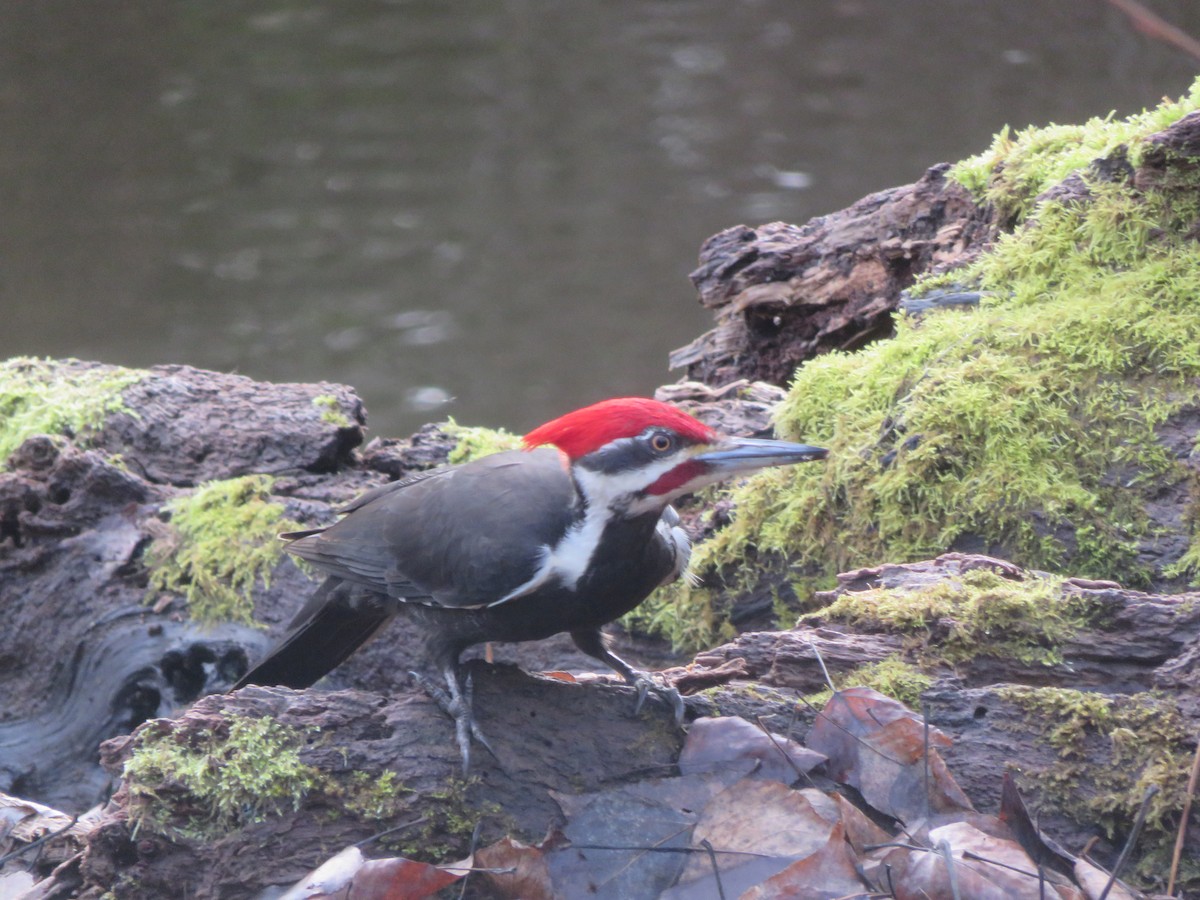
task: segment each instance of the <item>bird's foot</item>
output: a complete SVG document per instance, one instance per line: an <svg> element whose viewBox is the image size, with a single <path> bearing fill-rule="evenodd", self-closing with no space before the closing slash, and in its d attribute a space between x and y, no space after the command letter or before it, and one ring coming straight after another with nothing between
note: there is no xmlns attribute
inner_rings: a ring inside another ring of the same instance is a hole
<svg viewBox="0 0 1200 900"><path fill-rule="evenodd" d="M683 698L677 689L672 685L655 680L649 673L631 669L628 674L622 673L628 683L637 689L637 697L634 711L635 715L641 711L647 697L652 694L670 706L677 726L683 724L686 708Z"/></svg>
<svg viewBox="0 0 1200 900"><path fill-rule="evenodd" d="M498 758L492 746L474 719L473 710L473 679L469 674L460 688L457 672L452 666L443 671L446 684L445 690L428 676L415 671L410 673L440 708L455 721L456 739L461 755L463 776L467 777L470 771L471 745L472 738L489 751L494 758Z"/></svg>

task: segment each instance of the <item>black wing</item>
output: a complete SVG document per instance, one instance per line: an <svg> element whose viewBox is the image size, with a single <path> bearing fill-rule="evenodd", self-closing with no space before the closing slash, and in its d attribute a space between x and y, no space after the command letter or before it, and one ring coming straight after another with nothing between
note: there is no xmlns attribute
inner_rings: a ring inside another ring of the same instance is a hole
<svg viewBox="0 0 1200 900"><path fill-rule="evenodd" d="M351 505L345 518L321 532L295 539L286 549L333 576L400 599L421 601L449 607L481 606L498 600L532 578L540 566L543 547L553 546L582 513L573 484L557 450L503 452L463 465L441 469L376 489Z"/></svg>

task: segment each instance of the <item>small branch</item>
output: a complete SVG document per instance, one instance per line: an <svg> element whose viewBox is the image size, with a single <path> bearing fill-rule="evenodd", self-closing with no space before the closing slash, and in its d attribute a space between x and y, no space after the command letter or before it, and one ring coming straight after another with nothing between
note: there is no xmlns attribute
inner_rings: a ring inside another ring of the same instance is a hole
<svg viewBox="0 0 1200 900"><path fill-rule="evenodd" d="M1136 0L1107 0L1111 5L1126 15L1135 29L1150 38L1172 46L1191 56L1196 60L1200 60L1200 41L1165 20Z"/></svg>
<svg viewBox="0 0 1200 900"><path fill-rule="evenodd" d="M20 856L35 848L39 847L54 838L64 834L75 826L78 822L79 816L75 815L67 825L57 831L51 832L0 857L0 866L12 859Z"/></svg>
<svg viewBox="0 0 1200 900"><path fill-rule="evenodd" d="M812 650L822 672L825 681L831 692L836 694L837 691L830 673L826 665L822 655L817 645L810 640L808 643Z"/></svg>
<svg viewBox="0 0 1200 900"><path fill-rule="evenodd" d="M371 843L381 838L406 829L424 824L429 820L426 815L416 819L393 827L381 832L374 834L357 842L352 846L361 847Z"/></svg>
<svg viewBox="0 0 1200 900"><path fill-rule="evenodd" d="M783 746L782 747L775 735L772 734L760 716L756 718L756 723L764 734L771 742L775 750L781 755L784 760L794 771L798 777L807 780L810 785L814 785L813 780L809 774L799 768Z"/></svg>
<svg viewBox="0 0 1200 900"><path fill-rule="evenodd" d="M923 786L926 820L932 817L930 789L930 768L929 763L930 741L930 727L926 704L922 697L921 702L921 710L923 729L923 752L922 756L923 768Z"/></svg>
<svg viewBox="0 0 1200 900"><path fill-rule="evenodd" d="M1181 818L1174 847L1167 888L1167 894L1173 896L1177 875L1186 838L1192 802L1200 776L1200 742L1198 742L1195 756L1182 806Z"/></svg>
<svg viewBox="0 0 1200 900"><path fill-rule="evenodd" d="M703 839L700 843L707 852L713 871L719 898L719 900L726 900L726 895L724 891L716 855L712 846L708 839Z"/></svg>
<svg viewBox="0 0 1200 900"><path fill-rule="evenodd" d="M482 819L476 822L473 830L468 851L468 858L473 863L475 854L478 848L478 844L482 826ZM470 870L463 875L461 882L461 888L459 894L459 900L464 900L468 883L473 870Z"/></svg>
<svg viewBox="0 0 1200 900"><path fill-rule="evenodd" d="M944 859L947 869L950 889L953 900L962 900L959 888L957 874L956 866L950 845L947 841L943 840L938 843L936 850Z"/></svg>
<svg viewBox="0 0 1200 900"><path fill-rule="evenodd" d="M1160 789L1157 785L1151 785L1146 788L1141 805L1134 821L1131 831L1111 872L1108 881L1097 900L1105 900L1132 852L1147 817L1151 800L1156 796Z"/></svg>

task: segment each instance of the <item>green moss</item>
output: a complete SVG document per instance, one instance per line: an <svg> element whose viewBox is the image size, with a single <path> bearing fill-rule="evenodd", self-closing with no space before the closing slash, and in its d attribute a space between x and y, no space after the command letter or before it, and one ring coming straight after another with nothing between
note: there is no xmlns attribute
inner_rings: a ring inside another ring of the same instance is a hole
<svg viewBox="0 0 1200 900"><path fill-rule="evenodd" d="M506 450L518 449L522 447L521 438L502 429L462 426L451 420L444 425L445 432L458 441L448 458L449 463L458 464Z"/></svg>
<svg viewBox="0 0 1200 900"><path fill-rule="evenodd" d="M733 491L734 522L695 549L692 568L702 576L699 588L684 583L651 599L638 616L690 647L711 643L721 626L712 597L761 591L764 584L799 583L881 560L905 561L931 557L962 542L998 547L1020 565L1054 571L1068 562L1072 573L1140 586L1171 571L1151 571L1138 562L1138 543L1154 538L1144 511L1150 496L1188 473L1157 441L1156 428L1175 412L1200 400L1200 246L1193 236L1200 217L1200 188L1183 176L1142 192L1083 173L1087 198L1030 200L1082 160L1155 131L1200 104L1200 81L1189 99L1125 121L1095 120L1081 132L1057 131L999 141L990 156L970 163L976 182L1012 192L1012 202L1026 210L1024 225L950 277L986 292L978 309L900 319L895 337L852 353L833 352L802 365L776 418L779 436L824 445L832 451L825 462L766 471ZM687 624L672 628L664 623L676 617Z"/></svg>
<svg viewBox="0 0 1200 900"><path fill-rule="evenodd" d="M859 667L837 679L839 690L854 687L868 687L897 700L912 709L920 709L921 696L932 684L932 678L904 660L902 656L897 654L885 658L877 662ZM826 690L805 698L816 709L822 709L832 696L832 690Z"/></svg>
<svg viewBox="0 0 1200 900"><path fill-rule="evenodd" d="M1138 872L1146 879L1160 878L1168 867L1184 799L1194 742L1174 700L1152 692L1114 697L1067 689L1011 686L996 693L1028 714L1028 724L1045 729L1045 740L1059 752L1056 764L1038 768L1023 760L1012 761L1027 782L1043 794L1043 800L1080 822L1099 825L1111 839L1121 840L1133 822L1148 786L1153 785L1160 789L1150 803L1145 829L1139 844ZM1185 866L1184 882L1200 877L1200 864L1193 860Z"/></svg>
<svg viewBox="0 0 1200 900"><path fill-rule="evenodd" d="M171 516L168 533L154 542L144 555L149 569L149 597L160 591L171 591L186 596L190 617L199 622L235 621L253 625L253 588L259 580L266 584L282 552L277 533L302 528L300 524L283 518L283 507L269 500L273 479L264 475L254 475L207 483L165 505Z"/></svg>
<svg viewBox="0 0 1200 900"><path fill-rule="evenodd" d="M928 658L954 663L985 655L1013 658L1027 665L1061 663L1060 645L1102 612L1080 594L1062 594L1060 579L1031 577L1024 581L1013 581L986 569L969 570L958 580L943 580L914 591L883 588L844 593L819 613L803 617L801 621L814 618L845 622L876 630L905 633L916 638L915 649Z"/></svg>
<svg viewBox="0 0 1200 900"><path fill-rule="evenodd" d="M349 427L351 422L341 409L337 399L334 395L325 394L312 397L311 404L321 410L321 420L327 424L340 428Z"/></svg>
<svg viewBox="0 0 1200 900"><path fill-rule="evenodd" d="M174 728L177 723L166 720L151 723L138 733L134 750L122 773L129 796L128 806L133 826L174 837L211 838L285 812L299 810L306 798L317 796L334 817L347 812L363 820L386 821L402 813L413 791L399 783L395 772L372 773L356 770L328 774L302 761L301 752L315 730L287 726L270 717L256 718L228 715L216 719L212 730L185 733Z"/></svg>
<svg viewBox="0 0 1200 900"><path fill-rule="evenodd" d="M1190 587L1200 586L1200 477L1193 475L1191 481L1191 504L1185 515L1192 536L1188 548L1178 560L1164 568L1164 576L1170 578L1187 578Z"/></svg>
<svg viewBox="0 0 1200 900"><path fill-rule="evenodd" d="M136 829L196 837L217 835L255 822L288 808L297 810L305 796L321 783L321 775L316 769L300 761L299 748L305 743L305 733L268 718L257 719L229 716L214 730L185 737L169 730L170 722L163 722L164 729L150 727L139 733L135 750L123 769L130 815Z"/></svg>
<svg viewBox="0 0 1200 900"><path fill-rule="evenodd" d="M396 773L388 769L380 775L361 771L353 771L341 781L339 789L343 807L363 819L384 821L394 818L402 807L404 797L412 793L410 789L398 783Z"/></svg>
<svg viewBox="0 0 1200 900"><path fill-rule="evenodd" d="M19 357L0 362L0 464L26 439L37 434L64 435L86 441L89 431L100 428L109 414L119 411L131 412L124 405L121 391L144 378L144 372L116 367L93 369L81 367L75 360L60 361Z"/></svg>
<svg viewBox="0 0 1200 900"><path fill-rule="evenodd" d="M648 600L629 613L621 620L624 626L631 631L662 635L678 650L693 650L733 639L738 631L727 618L729 599L727 593L692 583L685 577L660 589Z"/></svg>
<svg viewBox="0 0 1200 900"><path fill-rule="evenodd" d="M1032 209L1036 197L1074 172L1085 169L1095 160L1119 154L1123 148L1130 148L1130 162L1136 166L1140 160L1139 142L1148 136L1161 131L1200 106L1200 81L1196 81L1187 96L1125 119L1095 118L1082 125L1055 125L1028 128L1013 134L1007 126L996 136L991 147L983 153L959 163L951 170L951 176L973 192L980 201L995 203L1002 219L1022 216Z"/></svg>
<svg viewBox="0 0 1200 900"><path fill-rule="evenodd" d="M397 850L403 857L434 862L460 857L467 847L478 823L485 819L504 819L502 808L493 803L473 804L467 795L477 779L471 778L449 778L444 788L424 794L423 801L426 819L419 831L408 841L397 845ZM506 822L505 830L511 833L516 823Z"/></svg>

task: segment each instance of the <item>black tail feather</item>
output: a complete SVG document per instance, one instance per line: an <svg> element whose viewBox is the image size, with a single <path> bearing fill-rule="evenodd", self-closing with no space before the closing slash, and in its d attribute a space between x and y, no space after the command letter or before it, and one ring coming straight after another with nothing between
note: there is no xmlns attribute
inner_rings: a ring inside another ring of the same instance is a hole
<svg viewBox="0 0 1200 900"><path fill-rule="evenodd" d="M234 686L234 691L249 684L285 686L296 689L307 688L338 666L374 635L393 616L394 608L383 596L369 594L332 576L321 585L293 623L281 642L251 668Z"/></svg>

